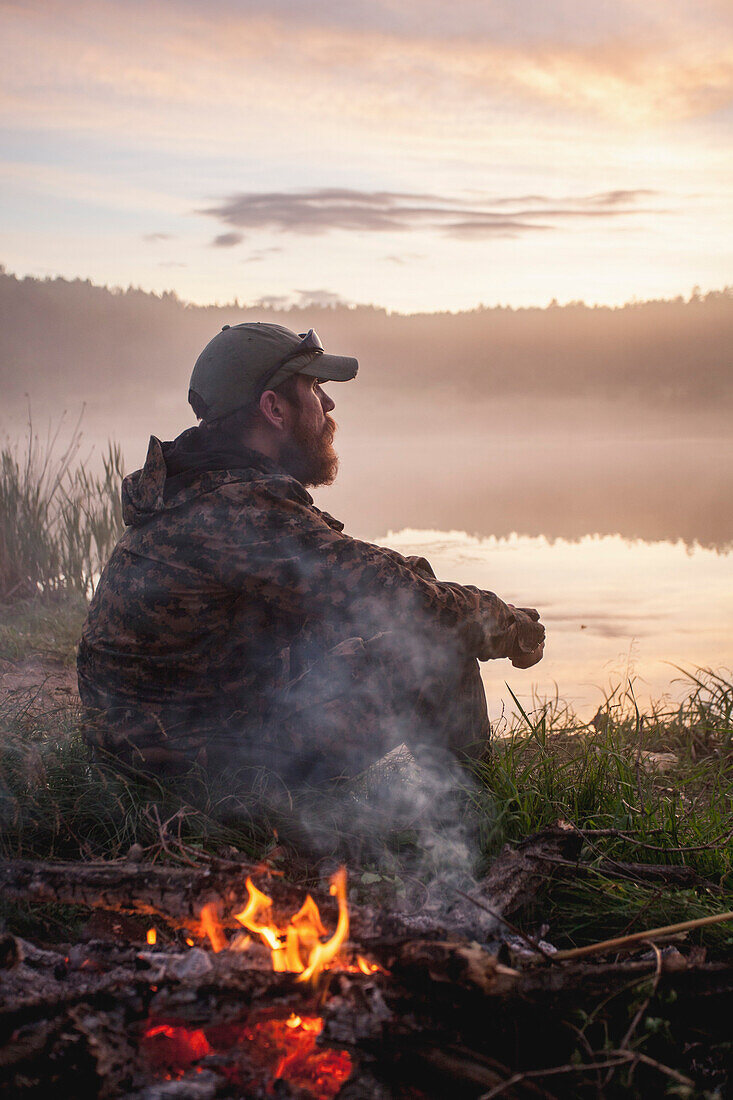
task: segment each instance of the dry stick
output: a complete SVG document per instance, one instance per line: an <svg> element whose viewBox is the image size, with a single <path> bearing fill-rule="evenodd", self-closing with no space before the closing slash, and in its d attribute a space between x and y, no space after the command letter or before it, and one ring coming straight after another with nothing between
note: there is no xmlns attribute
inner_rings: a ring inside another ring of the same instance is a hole
<svg viewBox="0 0 733 1100"><path fill-rule="evenodd" d="M549 1076L583 1072L606 1068L614 1069L630 1062L640 1062L655 1069L664 1075L687 1087L694 1087L695 1083L692 1079L638 1051L610 1051L608 1057L603 1061L585 1064L569 1064L545 1069L531 1070L519 1072L481 1095L478 1100L490 1100L501 1095L514 1085L523 1081Z"/></svg>
<svg viewBox="0 0 733 1100"><path fill-rule="evenodd" d="M651 946L654 952L656 966L651 988L647 996L639 1007L629 1026L627 1031L622 1040L619 1049L624 1050L628 1048L632 1038L651 1000L655 995L661 978L663 961L662 955L657 945L652 942Z"/></svg>
<svg viewBox="0 0 733 1100"><path fill-rule="evenodd" d="M682 853L703 851L712 849L733 839L733 830L720 834L708 843L698 845L669 847L654 845L638 840L631 834L615 829L600 829L584 830L575 825L576 830L586 839L590 837L605 837L622 839L636 847L640 847L647 850L665 853Z"/></svg>
<svg viewBox="0 0 733 1100"><path fill-rule="evenodd" d="M663 960L662 953L654 942L650 944L655 955L655 972L650 990L638 1008L621 1042L619 1050L624 1051L629 1048L631 1040L643 1017L652 999L656 994L662 974ZM603 1082L603 1087L607 1087L613 1076L614 1071L610 1068ZM630 1071L630 1078L634 1071L634 1066Z"/></svg>
<svg viewBox="0 0 733 1100"><path fill-rule="evenodd" d="M523 1081L542 1077L578 1073L607 1068L617 1068L628 1063L630 1057L625 1056L627 1052L619 1052L619 1056L613 1058L613 1054L601 1062L582 1064L567 1064L542 1070L531 1070L518 1072L480 1096L478 1100L493 1100L504 1093L510 1088Z"/></svg>
<svg viewBox="0 0 733 1100"><path fill-rule="evenodd" d="M533 951L541 956L551 963L555 963L555 956L544 949L540 944L495 910L483 902L457 888L453 887L453 891L460 896L502 923L512 932L524 941Z"/></svg>
<svg viewBox="0 0 733 1100"><path fill-rule="evenodd" d="M723 922L733 920L733 911L708 916L602 941L583 947L559 951L552 956L553 961L565 961L579 958L598 953L615 951L621 948L631 946L653 938L658 938Z"/></svg>

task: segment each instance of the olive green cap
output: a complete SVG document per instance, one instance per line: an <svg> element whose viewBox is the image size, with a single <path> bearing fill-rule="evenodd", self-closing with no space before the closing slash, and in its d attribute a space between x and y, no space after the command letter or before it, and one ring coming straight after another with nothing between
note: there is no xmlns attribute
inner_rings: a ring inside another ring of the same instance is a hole
<svg viewBox="0 0 733 1100"><path fill-rule="evenodd" d="M305 347L302 354L292 355L303 341L302 337L280 325L256 322L248 322L232 326L227 325L207 344L196 361L190 381L189 402L193 393L198 408L205 407L205 421L213 421L232 413L258 399L264 388L273 389L293 374L304 374L326 381L346 381L354 378L358 369L357 358L332 355L311 346ZM279 370L278 364L287 359Z"/></svg>

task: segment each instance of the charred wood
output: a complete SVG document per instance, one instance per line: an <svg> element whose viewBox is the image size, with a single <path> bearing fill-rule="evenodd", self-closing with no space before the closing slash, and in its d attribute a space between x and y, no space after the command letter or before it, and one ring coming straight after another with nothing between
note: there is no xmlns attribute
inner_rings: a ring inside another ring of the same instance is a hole
<svg viewBox="0 0 733 1100"><path fill-rule="evenodd" d="M195 931L199 929L201 910L210 903L220 906L222 923L231 928L240 927L229 915L242 907L247 897L245 882L248 875L263 875L262 865L230 864L192 869L138 862L118 861L61 863L25 860L0 861L0 889L7 900L49 902L126 912L165 919L175 927ZM276 907L291 912L302 903L302 891L284 882L281 877L267 875L267 890ZM335 912L335 905L328 893L313 891L326 914Z"/></svg>
<svg viewBox="0 0 733 1100"><path fill-rule="evenodd" d="M500 916L514 917L524 908L535 901L551 880L576 865L583 843L583 837L573 826L559 823L529 837L514 848L506 845L492 864L486 876L481 882L477 896L487 902Z"/></svg>
<svg viewBox="0 0 733 1100"><path fill-rule="evenodd" d="M0 889L7 900L49 902L118 911L167 919L174 927L197 931L203 906L213 903L220 908L220 918L226 927L239 927L230 915L246 902L245 877L266 875L266 889L276 909L289 914L301 904L302 892L259 865L212 862L208 868L183 868L132 861L69 863L23 860L0 861ZM479 895L500 915L513 916L536 898L551 878L562 872L562 865L575 865L583 839L573 828L560 825L543 830L513 848L505 846L480 884ZM389 935L390 924L396 936L404 935L407 926L397 914L389 914L380 926L380 935ZM325 892L312 891L327 917L336 913L332 898ZM374 927L374 915L366 909L361 917L357 907L354 913L355 926ZM435 921L435 934L440 934L440 924Z"/></svg>

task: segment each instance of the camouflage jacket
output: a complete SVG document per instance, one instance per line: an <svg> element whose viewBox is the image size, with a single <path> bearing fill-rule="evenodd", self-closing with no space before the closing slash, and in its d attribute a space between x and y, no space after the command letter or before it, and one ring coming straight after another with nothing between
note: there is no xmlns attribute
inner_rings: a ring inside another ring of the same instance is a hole
<svg viewBox="0 0 733 1100"><path fill-rule="evenodd" d="M83 631L78 658L79 689L90 721L90 740L118 753L126 746L174 746L192 759L208 738L223 729L255 730L262 725L274 696L328 650L348 638L369 638L387 631L394 640L394 659L409 664L417 680L442 650L485 659L505 656L518 629L525 632L526 649L535 648L541 627L488 591L436 580L427 562L344 535L342 524L316 507L304 487L264 455L250 449L223 456L202 454L195 427L170 444L151 438L144 468L124 478L123 511L126 528L99 581Z"/></svg>

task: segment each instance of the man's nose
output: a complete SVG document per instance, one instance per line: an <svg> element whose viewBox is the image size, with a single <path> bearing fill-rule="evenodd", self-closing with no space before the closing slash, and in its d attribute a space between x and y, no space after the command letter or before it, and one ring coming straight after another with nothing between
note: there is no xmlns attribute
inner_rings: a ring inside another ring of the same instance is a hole
<svg viewBox="0 0 733 1100"><path fill-rule="evenodd" d="M335 403L331 397L324 391L323 391L322 405L325 413L330 413L335 407Z"/></svg>

